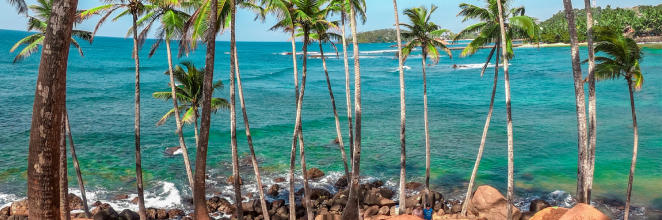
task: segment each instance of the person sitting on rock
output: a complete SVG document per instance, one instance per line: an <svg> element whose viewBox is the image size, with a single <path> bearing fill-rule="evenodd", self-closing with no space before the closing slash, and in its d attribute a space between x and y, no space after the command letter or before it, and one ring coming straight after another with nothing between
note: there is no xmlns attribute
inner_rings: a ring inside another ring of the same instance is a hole
<svg viewBox="0 0 662 220"><path fill-rule="evenodd" d="M426 207L423 211L424 219L427 220L432 220L432 216L434 211L433 210L431 207L432 206L428 203L427 205L426 203Z"/></svg>
<svg viewBox="0 0 662 220"><path fill-rule="evenodd" d="M420 205L417 205L412 212L413 215L419 217L419 218L423 218L423 211Z"/></svg>

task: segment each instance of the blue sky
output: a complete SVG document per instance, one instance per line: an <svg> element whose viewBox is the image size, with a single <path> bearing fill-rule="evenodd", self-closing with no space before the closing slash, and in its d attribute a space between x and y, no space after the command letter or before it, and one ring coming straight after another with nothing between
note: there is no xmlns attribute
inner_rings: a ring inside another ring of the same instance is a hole
<svg viewBox="0 0 662 220"><path fill-rule="evenodd" d="M463 2L473 4L484 5L484 0L398 0L398 5L400 12L406 8L424 5L428 7L433 3L440 8L433 14L432 21L445 28L457 33L472 22L464 23L456 15L459 10L458 5ZM239 10L237 19L237 40L242 41L285 41L289 38L288 34L267 30L277 21L271 16L263 23L254 20L253 12L245 10ZM392 0L366 0L368 7L367 13L368 19L366 23L358 26L358 31L366 31L393 27L394 21ZM514 0L513 6L525 5L527 15L544 20L563 9L562 0ZM21 15L17 15L16 11L4 0L0 0L0 29L19 30L26 30L27 17ZM100 29L96 35L100 36L124 37L127 29L132 24L129 16L116 22L110 22L110 18ZM613 7L630 7L638 5L655 5L662 4L662 0L597 0L598 6L605 7L609 4ZM79 9L85 9L100 5L100 1L94 0L79 0ZM80 25L76 29L92 30L98 20L98 16ZM578 8L584 8L583 0L573 0L573 7ZM229 33L217 38L222 41L229 41ZM34 4L37 0L25 0L29 4Z"/></svg>

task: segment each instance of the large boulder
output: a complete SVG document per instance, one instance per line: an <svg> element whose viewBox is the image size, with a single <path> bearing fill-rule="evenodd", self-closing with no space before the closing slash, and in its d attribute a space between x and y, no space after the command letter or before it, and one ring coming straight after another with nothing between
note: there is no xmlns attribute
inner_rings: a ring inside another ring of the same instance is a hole
<svg viewBox="0 0 662 220"><path fill-rule="evenodd" d="M535 213L536 213L548 207L551 207L551 205L547 202L541 199L536 199L530 202L529 211Z"/></svg>
<svg viewBox="0 0 662 220"><path fill-rule="evenodd" d="M92 212L93 214L92 219L95 220L119 220L119 216L117 212L108 204L103 204L96 207Z"/></svg>
<svg viewBox="0 0 662 220"><path fill-rule="evenodd" d="M373 181L370 185L374 188L378 188L384 185L383 181L379 180L375 180L377 181Z"/></svg>
<svg viewBox="0 0 662 220"><path fill-rule="evenodd" d="M221 208L228 207L231 205L228 201L222 198L215 196L206 201L207 205L208 211L210 213L218 211L220 211Z"/></svg>
<svg viewBox="0 0 662 220"><path fill-rule="evenodd" d="M610 220L610 218L605 215L601 212L596 209L592 206L582 203L580 203L576 205L562 216L559 220Z"/></svg>
<svg viewBox="0 0 662 220"><path fill-rule="evenodd" d="M508 215L507 208L508 204L506 199L499 191L492 187L487 185L484 185L479 187L474 193L472 198L472 202L473 206L477 209L479 213L478 218L496 219L506 219ZM512 204L512 212L513 219L519 219L521 215L521 211Z"/></svg>
<svg viewBox="0 0 662 220"><path fill-rule="evenodd" d="M28 201L26 198L25 200L17 201L12 203L10 209L10 214L13 216L27 216L29 211L28 210Z"/></svg>
<svg viewBox="0 0 662 220"><path fill-rule="evenodd" d="M334 185L335 187L339 189L346 188L348 185L348 180L346 175L344 175L338 179Z"/></svg>
<svg viewBox="0 0 662 220"><path fill-rule="evenodd" d="M84 209L83 200L79 197L73 194L69 194L68 197L70 210L82 210Z"/></svg>
<svg viewBox="0 0 662 220"><path fill-rule="evenodd" d="M372 192L368 192L365 197L364 199L364 203L368 205L388 206L393 206L396 204L395 202L391 200L380 196L376 193Z"/></svg>
<svg viewBox="0 0 662 220"><path fill-rule="evenodd" d="M274 179L274 182L279 183L288 181L283 177L278 177Z"/></svg>
<svg viewBox="0 0 662 220"><path fill-rule="evenodd" d="M128 209L124 209L119 215L119 219L122 220L140 220L140 218L139 214Z"/></svg>
<svg viewBox="0 0 662 220"><path fill-rule="evenodd" d="M308 179L317 179L322 177L325 176L325 173L319 169L317 168L310 168L306 173Z"/></svg>
<svg viewBox="0 0 662 220"><path fill-rule="evenodd" d="M228 177L226 181L227 184L229 185L233 185L234 183L234 175L232 175ZM240 178L239 183L241 185L243 185L243 179Z"/></svg>
<svg viewBox="0 0 662 220"><path fill-rule="evenodd" d="M278 184L273 184L275 185L272 185L269 189L267 193L268 195L274 197L278 196L280 187Z"/></svg>
<svg viewBox="0 0 662 220"><path fill-rule="evenodd" d="M567 213L569 209L561 207L548 207L536 213L528 220L557 220Z"/></svg>
<svg viewBox="0 0 662 220"><path fill-rule="evenodd" d="M19 215L12 215L14 216L10 216L6 219L9 220L28 220L28 217L27 216Z"/></svg>
<svg viewBox="0 0 662 220"><path fill-rule="evenodd" d="M389 199L393 197L394 192L392 190L385 188L379 188L379 194L381 197Z"/></svg>
<svg viewBox="0 0 662 220"><path fill-rule="evenodd" d="M0 210L0 216L10 216L10 208L12 207L8 206L6 207L5 207L1 209Z"/></svg>
<svg viewBox="0 0 662 220"><path fill-rule="evenodd" d="M313 189L309 189L310 191L310 199L313 200L317 200L318 198L327 199L332 198L333 195L327 190L325 189L319 188L315 188Z"/></svg>
<svg viewBox="0 0 662 220"><path fill-rule="evenodd" d="M379 206L375 205L370 207L369 208L364 210L363 217L364 219L367 218L371 217L379 212Z"/></svg>
<svg viewBox="0 0 662 220"><path fill-rule="evenodd" d="M406 189L413 190L419 189L424 186L423 185L422 183L414 182L408 182L410 183L406 183L405 186Z"/></svg>

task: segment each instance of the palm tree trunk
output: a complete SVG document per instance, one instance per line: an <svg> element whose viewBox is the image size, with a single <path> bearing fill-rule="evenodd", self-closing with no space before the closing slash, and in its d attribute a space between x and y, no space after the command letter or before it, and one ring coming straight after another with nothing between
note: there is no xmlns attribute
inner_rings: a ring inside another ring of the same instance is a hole
<svg viewBox="0 0 662 220"><path fill-rule="evenodd" d="M464 202L462 206L461 216L467 216L467 211L468 201L472 200L472 194L473 187L479 166L482 156L491 119L493 111L496 89L497 91L497 87L499 68L499 55L496 56L495 73L493 87L492 92L491 99L489 107L488 114L484 128L478 153L477 157L472 173L467 191ZM499 48L499 43L497 42L492 52L496 50L498 55L500 51Z"/></svg>
<svg viewBox="0 0 662 220"><path fill-rule="evenodd" d="M350 152L350 159L353 167L353 148L354 144L353 135L353 123L351 110L352 110L351 94L350 83L350 74L348 64L347 45L345 29L345 25L346 13L345 4L341 4L341 17L342 27L341 31L342 35L343 55L344 66L345 70L345 82L347 109L348 127L349 127L348 131L349 135L348 136L349 140ZM348 175L347 178L351 178Z"/></svg>
<svg viewBox="0 0 662 220"><path fill-rule="evenodd" d="M501 43L504 69L505 92L506 102L507 124L508 146L508 172L507 207L507 220L512 220L513 216L512 209L513 204L514 175L513 130L511 111L510 85L509 78L509 70L507 52L507 48L506 33L503 14L504 14L503 9L502 0L497 0L499 14L499 18L501 37L503 43Z"/></svg>
<svg viewBox="0 0 662 220"><path fill-rule="evenodd" d="M589 113L588 141L587 158L585 170L586 174L585 184L586 202L590 205L595 162L595 154L597 130L596 127L597 120L596 107L595 75L595 56L593 36L593 18L590 0L585 0L585 6L587 13L587 36L589 56L589 73L588 77L589 89Z"/></svg>
<svg viewBox="0 0 662 220"><path fill-rule="evenodd" d="M60 220L60 196L59 179L60 169L59 158L66 99L66 74L68 58L70 48L71 34L78 0L62 0L53 2L51 15L47 27L38 72L37 83L33 105L32 115L29 144L27 177L29 215L32 220Z"/></svg>
<svg viewBox="0 0 662 220"><path fill-rule="evenodd" d="M189 183L192 191L193 191L194 182L193 179L193 173L191 167L187 149L185 141L183 135L182 126L177 98L176 93L174 76L173 71L173 65L171 52L170 41L166 39L165 45L166 43L167 54L169 69L169 75L170 79L171 91L173 101L173 105L175 110L175 117L177 129L176 131L179 137L180 148L182 149L183 157Z"/></svg>
<svg viewBox="0 0 662 220"><path fill-rule="evenodd" d="M340 126L339 118L337 112L335 101L329 77L326 63L323 50L322 43L320 42L319 44L321 57L326 79L332 105L335 121L337 136L339 143L339 145L343 162L346 177L347 176L349 176L349 171L348 167L346 154Z"/></svg>
<svg viewBox="0 0 662 220"><path fill-rule="evenodd" d="M626 203L625 207L624 220L626 220L629 218L630 202L632 190L634 174L635 172L636 163L638 147L638 129L636 117L635 107L635 103L633 93L633 83L631 79L632 78L628 78L628 84L630 97L630 101L632 114L633 125L634 141L633 154L631 164L626 197Z"/></svg>
<svg viewBox="0 0 662 220"><path fill-rule="evenodd" d="M139 202L138 201L139 209L139 213L141 220L147 220L147 216L145 211L144 198L144 194L142 174L141 160L140 125L140 75L139 60L138 47L137 24L137 14L136 9L131 9L133 17L133 30L134 44L133 55L135 62L136 71L135 82L135 149L136 171L136 180Z"/></svg>
<svg viewBox="0 0 662 220"><path fill-rule="evenodd" d="M579 50L575 20L575 15L573 9L571 0L564 0L564 5L571 43L571 51L573 70L576 104L577 123L578 129L578 163L577 186L577 194L578 202L587 203L584 185L586 176L586 170L585 170L587 158L586 151L587 151L586 132L586 117L584 88L580 63Z"/></svg>
<svg viewBox="0 0 662 220"><path fill-rule="evenodd" d="M304 189L304 196L303 201L305 204L307 215L308 220L313 220L314 218L311 201L310 200L310 193L307 175L307 171L305 157L305 148L302 131L302 123L301 118L302 104L304 95L307 72L307 47L309 40L309 35L310 31L309 28L304 26L303 29L304 30L303 51L302 78L301 89L298 103L297 104L297 113L295 135L295 139L298 132L299 140L299 147L300 161L301 165Z"/></svg>
<svg viewBox="0 0 662 220"><path fill-rule="evenodd" d="M397 6L397 1L393 0L395 21L396 32L397 36L396 35L398 50L399 67L400 97L400 135L401 151L399 192L400 190L399 199L399 213L403 214L406 213L406 195L405 191L406 179L406 148L405 135L406 115L405 92L404 71L403 67L402 52L402 46L400 30L399 23L399 12Z"/></svg>
<svg viewBox="0 0 662 220"><path fill-rule="evenodd" d="M68 115L68 112L65 112L65 118L66 130L68 137L71 152L73 164L76 171L77 178L81 194L81 196L85 213L85 214L87 218L91 218L92 217L88 207L85 190L84 185L84 181L83 181L78 160L76 155L75 148L72 136L71 131Z"/></svg>
<svg viewBox="0 0 662 220"><path fill-rule="evenodd" d="M293 138L293 142L291 150L290 164L289 177L289 208L290 220L296 220L296 199L294 194L295 190L294 185L294 175L296 155L296 146L297 138ZM291 31L292 37L293 62L294 72L295 94L295 104L298 110L299 96L298 68L296 56L296 41L294 29ZM297 129L295 127L295 135L298 135Z"/></svg>
<svg viewBox="0 0 662 220"><path fill-rule="evenodd" d="M356 37L353 37L353 53L354 61L355 83L355 117L354 146L352 162L352 175L349 187L350 191L347 204L343 213L341 219L346 220L354 220L359 219L358 197L358 193L360 170L361 139L361 116L362 112L361 107L361 79L358 41ZM350 6L350 19L352 36L357 36L355 12L354 7Z"/></svg>
<svg viewBox="0 0 662 220"><path fill-rule="evenodd" d="M61 126L60 155L60 175L59 173L60 179L60 215L62 220L69 220L71 219L69 207L68 194L68 181L66 145L66 127L65 123L62 123ZM66 123L66 107L63 117Z"/></svg>
<svg viewBox="0 0 662 220"><path fill-rule="evenodd" d="M239 173L238 150L236 131L236 120L235 87L235 81L234 74L237 68L236 63L236 41L235 34L236 27L235 25L236 9L235 1L230 1L231 15L231 38L230 43L231 49L230 53L231 53L230 61L231 65L230 80L230 108L231 112L230 116L231 122L231 143L232 159L234 182L235 199L237 220L243 220L242 200L241 193L241 178ZM208 96L211 97L211 92Z"/></svg>
<svg viewBox="0 0 662 220"><path fill-rule="evenodd" d="M246 110L244 98L243 93L243 89L240 75L236 45L235 44L233 49L234 57L234 61L238 91L240 101L247 139L247 142L249 146L250 154L252 160L252 164L255 174L257 185L257 190L259 193L262 210L262 215L264 220L269 220L270 218L267 207L264 194L263 186L261 180L259 169L256 157L250 132L249 122Z"/></svg>
<svg viewBox="0 0 662 220"><path fill-rule="evenodd" d="M428 114L427 93L426 70L426 63L427 55L424 48L422 52L423 57L422 61L423 83L424 105L424 119L425 133L426 155L426 176L425 180L426 186L425 187L426 194L424 200L426 205L429 198L429 193L430 171L430 148L429 125Z"/></svg>
<svg viewBox="0 0 662 220"><path fill-rule="evenodd" d="M206 165L210 127L211 103L213 78L215 55L215 51L216 31L208 31L206 38L207 47L205 65L205 71L203 82L202 109L200 135L197 145L197 149L195 175L193 191L194 207L194 215L196 220L206 220L210 219L208 213L205 195ZM217 0L211 0L209 23L209 29L215 29L217 10ZM240 202L236 210L241 210ZM232 83L231 89L235 89ZM235 97L231 97L233 101Z"/></svg>
<svg viewBox="0 0 662 220"><path fill-rule="evenodd" d="M194 131L196 146L197 147L199 143L199 134L198 136L199 129L198 122L199 116L197 107L194 107Z"/></svg>

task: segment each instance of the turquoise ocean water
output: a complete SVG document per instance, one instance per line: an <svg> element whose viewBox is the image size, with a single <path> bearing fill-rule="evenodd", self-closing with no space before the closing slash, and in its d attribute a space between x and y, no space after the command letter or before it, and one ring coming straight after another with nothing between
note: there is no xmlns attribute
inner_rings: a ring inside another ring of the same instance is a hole
<svg viewBox="0 0 662 220"><path fill-rule="evenodd" d="M515 158L515 193L519 207L524 208L531 199L542 198L559 205L571 205L576 185L577 161L577 126L569 47L552 48L517 48L510 69ZM134 68L131 56L132 40L98 37L92 45L83 44L84 58L72 49L68 71L67 103L74 138L89 199L109 202L121 207L137 208L127 200L112 200L118 194L129 194L131 199L135 193L133 142ZM460 199L464 193L478 149L489 104L494 71L492 66L481 79L479 72L489 51L484 49L472 57L460 58L460 51L453 51L453 60L445 55L437 65L427 67L432 165L431 185L451 199ZM273 184L273 178L287 174L295 114L292 57L283 53L292 51L290 42L238 42L239 59L252 136L266 186ZM397 187L400 155L399 134L399 100L398 63L393 58L396 51L390 44L361 44L360 50L363 115L361 168L364 181L381 179L390 187ZM147 59L150 39L141 54L142 130L143 167L147 192L147 206L162 208L189 208L190 195L181 155L164 156L164 148L179 145L173 119L163 126L155 127L156 122L173 105L150 97L154 91L168 91L167 63L164 45L151 59ZM30 122L39 57L39 52L19 64L11 65L16 53L9 53L10 46L29 33L3 30L0 34L0 101L4 108L0 115L0 207L26 196L26 173ZM624 79L597 83L597 114L598 120L596 164L593 204L615 217L619 217L618 207L625 198L633 141L628 89ZM643 89L635 94L639 131L639 153L632 197L636 219L658 219L662 208L662 49L646 48L642 68L646 81ZM339 148L332 142L336 135L334 119L320 58L310 60L302 115L308 167L317 167L328 173L327 177L310 184L334 191L332 185L343 169ZM407 126L407 180L424 182L425 160L421 56L415 54L406 62ZM505 192L507 168L507 140L503 72L499 78L495 107L483 158L477 178L478 184L490 184ZM213 115L208 158L209 195L218 192L229 199L233 192L224 179L231 174L229 112L220 111ZM334 57L327 60L343 134L347 146L347 127L343 61ZM225 82L226 89L215 93L215 97L229 98L229 42L218 42L215 79ZM248 151L241 115L237 124L240 155L246 156ZM245 181L244 192L256 191L251 167L241 169ZM191 154L191 162L195 162L195 142L192 126L187 126L184 131ZM200 68L204 65L204 47L175 63L190 59ZM69 172L71 192L79 194L72 164ZM326 55L332 54L332 47L325 46ZM319 47L314 43L309 50L317 52ZM586 50L582 47L582 59L586 58ZM452 64L466 66L454 70Z"/></svg>

